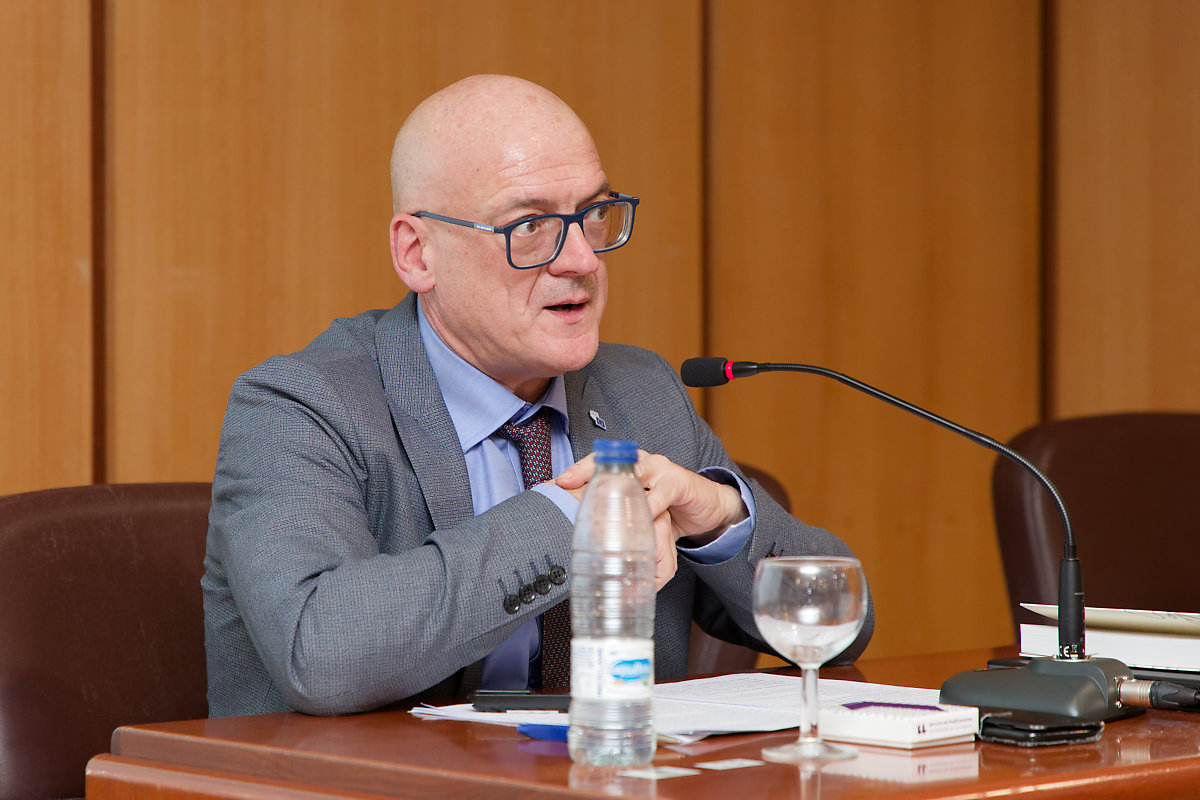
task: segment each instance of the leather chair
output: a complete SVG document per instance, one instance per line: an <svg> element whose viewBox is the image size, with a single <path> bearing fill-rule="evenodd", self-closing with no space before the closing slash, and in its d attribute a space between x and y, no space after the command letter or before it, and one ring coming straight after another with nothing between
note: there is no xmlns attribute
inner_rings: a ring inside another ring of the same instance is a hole
<svg viewBox="0 0 1200 800"><path fill-rule="evenodd" d="M1043 471L1057 487L1070 515L1082 571L1085 604L1089 606L1200 612L1193 553L1200 538L1200 413L1116 413L1053 421L1026 430L1012 440L1009 445ZM1063 540L1060 519L1046 491L1020 467L1001 456L993 473L994 513L1015 630L1021 623L1045 620L1020 607L1021 602L1056 604Z"/></svg>
<svg viewBox="0 0 1200 800"><path fill-rule="evenodd" d="M693 622L690 636L688 670L690 675L705 675L749 670L755 668L759 653L747 647L724 641L710 635ZM781 482L771 474L759 468L739 462L738 466L746 476L758 482L777 503L787 510L791 510L790 497Z"/></svg>
<svg viewBox="0 0 1200 800"><path fill-rule="evenodd" d="M111 733L119 725L207 716L204 640L200 587L211 489L208 483L98 485L31 492L0 498L0 799L82 797L85 765L90 757L109 750Z"/></svg>

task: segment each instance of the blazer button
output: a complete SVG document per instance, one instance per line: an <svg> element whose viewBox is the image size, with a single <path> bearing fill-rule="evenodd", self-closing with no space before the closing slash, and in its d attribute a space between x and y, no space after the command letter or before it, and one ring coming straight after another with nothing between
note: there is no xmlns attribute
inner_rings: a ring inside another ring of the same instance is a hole
<svg viewBox="0 0 1200 800"><path fill-rule="evenodd" d="M561 566L557 565L553 565L548 572L548 576L554 585L563 585L567 579L567 571Z"/></svg>
<svg viewBox="0 0 1200 800"><path fill-rule="evenodd" d="M536 598L537 594L533 586L529 584L525 584L520 587L519 592L520 601L526 604L532 603Z"/></svg>
<svg viewBox="0 0 1200 800"><path fill-rule="evenodd" d="M547 575L539 574L533 582L533 586L537 593L541 595L545 595L549 594L553 586L551 579Z"/></svg>
<svg viewBox="0 0 1200 800"><path fill-rule="evenodd" d="M519 610L521 603L520 598L514 594L510 594L505 597L503 603L503 607L506 612L510 614L515 614Z"/></svg>

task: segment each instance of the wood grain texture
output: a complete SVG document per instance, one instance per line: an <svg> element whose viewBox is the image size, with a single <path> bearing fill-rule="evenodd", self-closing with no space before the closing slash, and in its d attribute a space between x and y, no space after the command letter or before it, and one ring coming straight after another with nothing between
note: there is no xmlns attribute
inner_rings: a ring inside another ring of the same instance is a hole
<svg viewBox="0 0 1200 800"><path fill-rule="evenodd" d="M1200 53L1195 44L1200 25L1200 4L1186 0L1060 0L1055 6L1056 108L1053 173L1056 198L1053 222L1052 417L1130 410L1200 410L1200 324L1200 225Z"/></svg>
<svg viewBox="0 0 1200 800"><path fill-rule="evenodd" d="M838 370L1003 440L1036 419L1038 411L1039 15L1036 2L855 2L713 3L711 47L709 258L709 352L735 359L807 362ZM731 451L783 478L798 516L842 535L865 563L878 614L871 656L934 651L1006 641L1012 635L991 518L989 483L992 456L972 443L840 385L815 376L771 375L709 391L710 420Z"/></svg>
<svg viewBox="0 0 1200 800"><path fill-rule="evenodd" d="M391 212L387 165L393 136L410 109L425 96L456 79L478 72L510 72L543 83L572 104L593 130L613 185L644 198L632 243L610 257L613 287L604 338L645 344L678 361L700 343L700 16L695 2L624 2L574 7L544 0L489 2L215 0L197 5L134 1L111 4L106 77L109 146L107 330L109 339L108 480L208 480L214 464L218 432L229 387L237 374L271 354L301 348L335 317L395 304L405 291L391 270L386 237Z"/></svg>
<svg viewBox="0 0 1200 800"><path fill-rule="evenodd" d="M859 757L814 772L789 765L761 763L761 748L795 740L796 731L721 736L688 746L658 749L653 765L688 769L688 774L656 781L630 777L624 769L589 769L571 763L563 743L533 742L509 727L447 720L421 720L401 709L324 719L295 713L125 726L114 732L112 754L92 758L87 771L88 798L270 798L274 797L447 798L671 797L698 800L735 797L876 799L889 798L959 800L986 797L1121 798L1188 797L1200 775L1200 730L1187 712L1155 711L1107 726L1100 741L1064 747L1023 748L991 743L971 743L913 751L860 749ZM822 677L935 688L951 673L980 666L989 656L1015 653L1015 649L945 653L914 658L864 659L854 666L822 670ZM705 769L711 762L741 758L758 763L742 769Z"/></svg>
<svg viewBox="0 0 1200 800"><path fill-rule="evenodd" d="M81 0L6 0L0 4L0 190L0 313L7 329L0 360L0 495L92 481L92 289L93 283L91 193L91 34L89 4Z"/></svg>
<svg viewBox="0 0 1200 800"><path fill-rule="evenodd" d="M97 442L105 481L210 479L226 392L237 374L270 354L301 348L334 317L394 303L403 291L387 260L388 152L395 129L420 98L467 73L519 73L554 89L590 123L614 186L643 197L634 242L610 258L613 293L604 338L649 345L675 363L702 350L735 358L812 361L848 373L1002 439L1036 420L1043 388L1054 416L1136 408L1200 408L1196 215L1200 212L1200 56L1193 44L1200 6L1189 0L1048 0L1053 24L1044 43L1037 0L779 1L619 0L598 6L511 0L221 0L184 4L137 0L6 0L0 3L0 212L0 311L16 333L0 352L0 493L89 482ZM732 453L782 477L801 517L842 534L865 559L881 614L874 656L991 643L1008 631L987 491L991 457L952 435L820 378L776 375L714 391L702 398ZM1039 139L1050 135L1048 383L1040 388ZM102 122L104 196L92 205L92 126ZM1051 61L1051 118L1039 119L1041 59ZM103 64L92 74L91 10L104 21ZM93 79L104 104L95 118L89 105ZM101 275L92 259L93 242L104 243ZM96 369L107 394L92 396Z"/></svg>

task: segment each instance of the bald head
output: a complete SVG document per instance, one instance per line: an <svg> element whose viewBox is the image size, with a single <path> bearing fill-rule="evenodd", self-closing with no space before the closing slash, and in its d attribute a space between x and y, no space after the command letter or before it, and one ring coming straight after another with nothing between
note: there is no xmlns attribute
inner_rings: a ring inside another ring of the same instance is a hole
<svg viewBox="0 0 1200 800"><path fill-rule="evenodd" d="M393 213L435 208L443 213L451 213L447 203L464 202L470 190L491 177L525 169L540 152L551 147L566 147L598 162L593 141L585 125L569 106L545 88L520 78L501 75L476 75L459 81L432 95L414 109L395 138L391 158Z"/></svg>
<svg viewBox="0 0 1200 800"><path fill-rule="evenodd" d="M398 276L419 298L420 308L439 339L461 358L529 403L541 396L554 376L584 367L597 353L600 323L608 297L605 254L594 250L581 221L559 238L557 255L537 268L511 269L511 232L499 237L479 224L500 228L527 220L524 245L553 229L549 224L535 222L547 215L572 215L610 197L611 188L585 125L566 104L540 86L510 76L484 75L464 79L429 97L412 112L396 137L391 161L395 210L389 229L393 266Z"/></svg>

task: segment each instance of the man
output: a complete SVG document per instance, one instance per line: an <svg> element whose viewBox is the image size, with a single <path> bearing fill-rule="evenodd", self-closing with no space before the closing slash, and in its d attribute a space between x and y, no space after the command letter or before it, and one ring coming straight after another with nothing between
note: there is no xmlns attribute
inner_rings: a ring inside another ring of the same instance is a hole
<svg viewBox="0 0 1200 800"><path fill-rule="evenodd" d="M204 589L210 712L215 716L293 709L320 714L348 713L425 695L460 693L472 687L539 687L556 636L547 613L569 596L570 537L574 516L593 469L589 454L596 437L634 439L643 450L637 469L654 517L657 555L656 675L684 675L691 619L716 635L763 649L750 613L749 591L755 562L772 553L849 553L842 542L785 514L757 485L747 484L702 419L669 365L646 350L597 342L607 295L606 255L628 239L637 200L612 191L587 128L563 102L542 87L508 76L474 76L434 94L414 110L396 137L391 164L395 213L390 230L394 269L411 292L397 307L337 321L302 352L270 359L238 379L230 396L215 476ZM504 424L549 423L552 480L525 489L522 451ZM850 661L867 645L870 620L840 659Z"/></svg>

